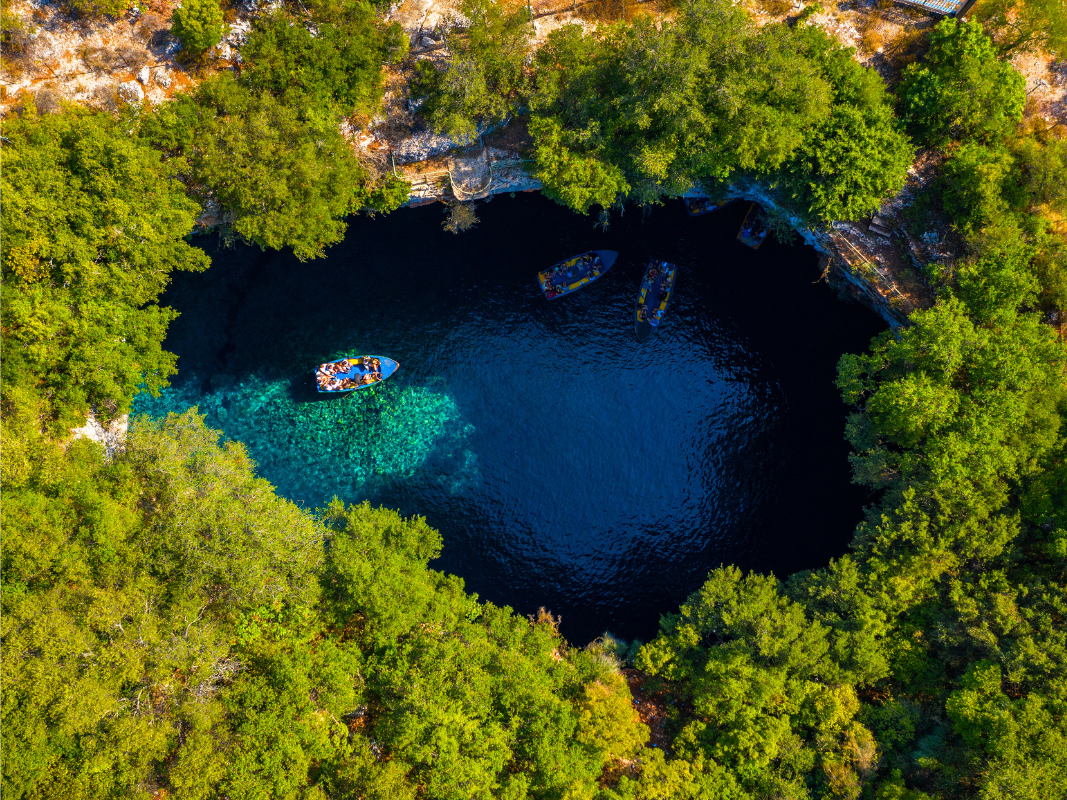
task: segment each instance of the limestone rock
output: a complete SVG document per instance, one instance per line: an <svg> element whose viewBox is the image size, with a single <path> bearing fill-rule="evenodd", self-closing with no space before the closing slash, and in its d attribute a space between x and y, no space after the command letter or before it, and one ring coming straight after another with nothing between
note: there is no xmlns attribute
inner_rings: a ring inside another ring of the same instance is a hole
<svg viewBox="0 0 1067 800"><path fill-rule="evenodd" d="M147 66L143 66L137 74L137 81L142 84L147 85L150 79L150 68Z"/></svg>
<svg viewBox="0 0 1067 800"><path fill-rule="evenodd" d="M154 79L157 84L166 89L171 86L172 80L168 71L163 68L157 68L154 75Z"/></svg>
<svg viewBox="0 0 1067 800"><path fill-rule="evenodd" d="M138 104L144 101L144 92L141 86L135 81L128 81L121 84L118 89L119 98L125 102L131 104Z"/></svg>
<svg viewBox="0 0 1067 800"><path fill-rule="evenodd" d="M96 416L96 409L91 409L85 425L71 430L72 439L86 438L104 445L106 459L111 460L115 454L124 449L130 415L123 415L106 424Z"/></svg>

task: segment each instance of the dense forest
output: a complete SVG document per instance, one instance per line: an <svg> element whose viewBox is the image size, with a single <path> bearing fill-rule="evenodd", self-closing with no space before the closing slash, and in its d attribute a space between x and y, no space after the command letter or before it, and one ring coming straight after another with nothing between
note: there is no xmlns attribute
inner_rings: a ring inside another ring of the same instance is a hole
<svg viewBox="0 0 1067 800"><path fill-rule="evenodd" d="M890 86L815 26L757 25L727 0L680 0L670 16L561 28L534 52L527 12L469 0L445 67L417 61L421 113L440 131L461 135L520 116L528 118L534 172L548 196L582 214L626 203L650 205L695 186L716 197L737 181L760 182L793 218L808 226L867 215L900 187L917 151L935 155L942 166L907 213L946 221L960 238L962 257L923 268L936 303L839 362L838 383L855 478L873 498L847 554L820 569L782 578L719 568L645 644L604 637L586 645L564 641L550 612L527 617L468 595L461 580L429 568L443 541L422 519L336 501L312 514L276 495L237 442L225 442L193 411L161 421L135 419L120 451L68 435L91 410L104 419L128 412L134 393L163 388L177 361L162 345L175 312L157 303L174 270L207 270L210 260L190 236L201 211L214 213L224 236L314 259L344 236L346 216L399 208L409 187L359 163L338 124L380 106L383 65L407 56L406 37L362 0L312 0L278 7L256 19L241 71L209 77L171 103L108 114L71 106L40 114L31 102L4 120L2 146L2 765L5 797L366 798L634 800L859 797L887 800L1067 798L1067 360L1058 327L1067 305L1067 138L1026 113L1025 83L1006 56L1032 48L1067 55L1067 10L1048 0L983 0L971 21L945 20L931 30L922 55ZM223 15L214 0L186 0L173 23L191 63L220 39ZM636 669L667 712L667 746L652 746L622 668ZM113 6L75 1L74 12L115 13ZM17 41L17 24L4 17L4 48Z"/></svg>

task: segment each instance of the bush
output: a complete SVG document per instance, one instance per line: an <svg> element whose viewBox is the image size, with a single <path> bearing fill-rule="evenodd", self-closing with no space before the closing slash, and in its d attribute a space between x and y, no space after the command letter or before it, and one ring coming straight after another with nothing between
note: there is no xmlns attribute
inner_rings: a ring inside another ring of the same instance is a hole
<svg viewBox="0 0 1067 800"><path fill-rule="evenodd" d="M221 9L217 0L184 0L182 6L174 10L171 32L181 40L183 47L190 56L197 57L220 42L227 29Z"/></svg>
<svg viewBox="0 0 1067 800"><path fill-rule="evenodd" d="M191 232L198 208L175 179L176 167L106 114L69 109L62 113L6 121L4 133L9 143L2 149L3 305L3 371L5 483L15 480L31 456L23 446L40 435L42 427L56 436L83 422L91 404L122 413L139 387L157 390L174 371L176 357L161 349L173 311L155 304L174 269L203 270L209 259L183 240ZM23 409L13 422L6 412L13 408Z"/></svg>
<svg viewBox="0 0 1067 800"><path fill-rule="evenodd" d="M900 92L902 114L910 130L918 140L932 146L943 146L953 139L969 138L984 141L1003 137L1011 133L1021 119L1025 103L1025 78L1008 63L999 61L993 45L978 23L947 18L936 26L931 35L931 45L925 63L909 65L904 72Z"/></svg>
<svg viewBox="0 0 1067 800"><path fill-rule="evenodd" d="M64 0L63 5L75 16L94 18L104 16L117 17L123 14L131 5L131 0Z"/></svg>
<svg viewBox="0 0 1067 800"><path fill-rule="evenodd" d="M326 246L342 240L346 227L344 217L370 202L374 185L335 124L319 128L302 121L298 109L283 103L268 93L250 90L226 72L201 83L195 92L161 108L156 115L145 120L143 132L162 148L188 157L192 185L199 187L203 200L213 199L223 208L225 229L243 240L267 248L292 247L297 258L306 259L322 255ZM387 207L399 193L387 183L378 199Z"/></svg>
<svg viewBox="0 0 1067 800"><path fill-rule="evenodd" d="M241 82L255 89L269 91L288 105L302 109L303 116L319 124L329 124L336 118L358 112L369 116L374 112L382 96L382 63L402 56L405 39L397 24L386 27L378 25L371 6L358 3L338 22L318 23L314 37L302 21L294 21L287 14L280 12L258 19L243 54L249 65L242 73Z"/></svg>
<svg viewBox="0 0 1067 800"><path fill-rule="evenodd" d="M429 62L419 62L417 79L412 94L426 98L422 111L437 130L459 139L475 136L479 123L500 121L516 110L525 85L523 66L529 49L532 26L525 5L509 12L489 0L464 0L461 10L470 23L466 29L454 28L446 39L454 55L443 71L436 71Z"/></svg>

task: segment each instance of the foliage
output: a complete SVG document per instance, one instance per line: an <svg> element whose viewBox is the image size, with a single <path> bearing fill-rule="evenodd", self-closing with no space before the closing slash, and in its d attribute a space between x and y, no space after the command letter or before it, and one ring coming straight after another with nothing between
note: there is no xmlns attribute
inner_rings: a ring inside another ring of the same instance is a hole
<svg viewBox="0 0 1067 800"><path fill-rule="evenodd" d="M992 43L977 22L946 18L932 30L930 47L925 62L910 65L904 70L900 90L902 116L918 140L933 146L943 146L951 139L966 138L982 141L1003 137L1012 132L1021 119L1025 101L1025 79L1009 63L999 61Z"/></svg>
<svg viewBox="0 0 1067 800"><path fill-rule="evenodd" d="M536 85L530 99L537 175L553 198L584 214L593 205L609 206L625 197L646 205L699 184L711 191L729 181L748 176L780 183L796 213L815 220L862 215L901 185L911 154L906 139L897 128L880 81L853 62L849 53L814 28L755 27L741 10L718 0L693 0L681 6L676 22L655 24L646 18L601 28L589 35L570 25L553 32L536 56Z"/></svg>
<svg viewBox="0 0 1067 800"><path fill-rule="evenodd" d="M441 537L420 518L404 519L394 512L333 502L319 518L281 499L258 477L240 444L221 445L193 411L160 422L136 421L124 452L107 464L98 445L85 440L49 452L29 483L5 497L3 570L4 792L13 796L120 797L152 784L188 796L298 796L354 792L373 797L413 797L417 786L434 798L561 797L574 790L591 797L605 759L640 746L648 731L635 721L628 686L616 673L605 674L592 654L568 649L552 625L532 622L466 594L461 580L426 568L441 549Z"/></svg>
<svg viewBox="0 0 1067 800"><path fill-rule="evenodd" d="M985 0L974 9L972 15L994 31L999 51L1003 56L1016 50L1039 52L1043 50L1060 59L1067 57L1067 7L1058 0Z"/></svg>
<svg viewBox="0 0 1067 800"><path fill-rule="evenodd" d="M63 0L63 4L73 16L93 19L105 16L115 18L120 17L131 5L130 0Z"/></svg>
<svg viewBox="0 0 1067 800"><path fill-rule="evenodd" d="M406 183L371 178L338 132L340 115L371 112L381 93L378 64L404 49L359 1L317 0L300 20L276 14L259 20L243 75L210 78L174 103L119 119L77 111L7 121L3 151L3 547L0 556L3 793L17 797L309 797L654 800L844 797L892 800L1044 798L1062 795L1067 776L1067 395L1064 345L1046 321L1067 305L1067 146L1054 130L1018 129L1021 83L973 23L944 22L935 29L928 61L906 72L901 104L917 134L950 150L932 196L966 241L967 253L942 271L935 304L838 363L854 479L873 493L848 555L785 581L720 567L631 659L666 717L667 752L650 746L609 636L579 650L562 640L550 615L526 619L467 594L461 579L429 569L443 541L424 519L338 501L313 514L276 496L238 443L222 443L194 411L158 422L136 420L123 449L107 457L95 442L64 439L93 403L107 416L126 409L133 391L162 387L175 362L160 346L172 312L155 305L172 269L203 269L207 257L184 242L198 210L185 189L216 211L234 235L310 258L342 234L347 212L395 208L407 197ZM537 172L550 196L581 212L631 199L650 204L681 188L753 179L772 185L793 213L815 220L862 215L899 186L912 150L893 118L882 82L813 26L756 28L730 3L701 0L682 5L673 20L555 31L524 73L529 17L475 0L467 31L446 31L457 59L441 74L422 66L428 113L455 132L504 116L528 98ZM1001 51L1054 45L1058 23L1033 25L1046 0L985 5Z"/></svg>
<svg viewBox="0 0 1067 800"><path fill-rule="evenodd" d="M530 131L535 140L536 178L542 182L546 196L580 213L588 213L591 206L598 205L607 210L631 189L620 168L598 158L593 154L573 150L564 144L564 132L558 121L551 117L535 118L530 123Z"/></svg>
<svg viewBox="0 0 1067 800"><path fill-rule="evenodd" d="M174 371L175 358L160 346L174 312L155 303L174 269L201 270L207 266L207 257L182 239L191 231L197 210L175 178L181 162L167 161L109 116L79 111L7 121L3 151L3 338L4 484L19 485L33 465L35 443L42 432L51 437L65 435L68 428L83 424L90 405L98 406L102 416L125 412L137 387L156 392Z"/></svg>
<svg viewBox="0 0 1067 800"><path fill-rule="evenodd" d="M444 35L453 56L440 72L427 60L417 62L418 78L413 87L413 94L426 98L421 111L436 129L459 140L469 139L477 134L478 124L499 122L515 112L525 81L523 63L529 51L532 26L526 7L518 6L509 11L501 4L486 0L464 0L459 9L464 19L463 23L454 25Z"/></svg>
<svg viewBox="0 0 1067 800"><path fill-rule="evenodd" d="M344 216L371 202L373 188L368 174L334 125L318 129L302 121L298 110L275 99L271 94L252 91L225 73L200 84L193 94L181 96L144 122L145 135L167 151L183 155L188 161L190 180L204 201L215 200L224 212L223 223L237 236L266 248L292 247L297 258L308 259L322 254L326 246L342 240L346 227Z"/></svg>
<svg viewBox="0 0 1067 800"><path fill-rule="evenodd" d="M223 13L217 0L183 0L183 4L174 10L171 32L182 41L183 48L192 56L197 56L219 43L226 32L227 27L224 23Z"/></svg>
<svg viewBox="0 0 1067 800"><path fill-rule="evenodd" d="M479 220L473 203L454 202L447 207L447 217L442 226L446 231L455 234L469 230L476 226Z"/></svg>
<svg viewBox="0 0 1067 800"><path fill-rule="evenodd" d="M692 713L673 742L682 757L691 761L710 760L728 767L745 789L758 795L779 794L806 796L805 783L823 781L823 772L835 775L840 782L858 781L871 772L870 732L855 719L860 704L850 684L852 677L831 655L830 629L807 618L802 606L785 598L781 585L772 578L756 575L743 576L735 567L713 571L704 586L683 605L678 614L663 618L660 636L639 651L636 667L661 678L669 689L692 702Z"/></svg>
<svg viewBox="0 0 1067 800"><path fill-rule="evenodd" d="M298 109L315 127L324 128L334 119L356 113L368 115L375 111L382 97L381 64L390 60L397 60L405 54L405 40L397 23L387 27L379 25L370 6L364 3L350 5L349 11L336 22L316 23L314 36L305 24L283 12L277 12L258 18L242 55L250 64L241 74L242 83L257 92L268 91L288 106Z"/></svg>

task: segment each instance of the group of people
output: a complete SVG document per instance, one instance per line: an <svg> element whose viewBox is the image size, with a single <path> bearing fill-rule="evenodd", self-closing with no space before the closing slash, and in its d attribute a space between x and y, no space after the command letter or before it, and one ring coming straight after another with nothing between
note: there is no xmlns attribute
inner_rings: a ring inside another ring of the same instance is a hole
<svg viewBox="0 0 1067 800"><path fill-rule="evenodd" d="M316 372L316 381L319 388L324 391L344 391L375 383L382 380L381 366L379 358L350 358L321 365ZM347 377L354 369L355 377Z"/></svg>
<svg viewBox="0 0 1067 800"><path fill-rule="evenodd" d="M673 271L667 271L662 277L662 284L659 292L653 296L653 288L662 273L655 267L651 267L647 272L642 283L642 295L646 301L637 308L637 316L640 321L647 322L653 326L658 325L664 315L664 309L660 308L649 310L649 300L657 300L669 291L673 277Z"/></svg>
<svg viewBox="0 0 1067 800"><path fill-rule="evenodd" d="M566 293L576 277L580 279L587 276L592 279L600 275L599 265L600 265L599 257L595 254L590 253L560 264L552 270L546 272L544 287L546 294L551 298Z"/></svg>

